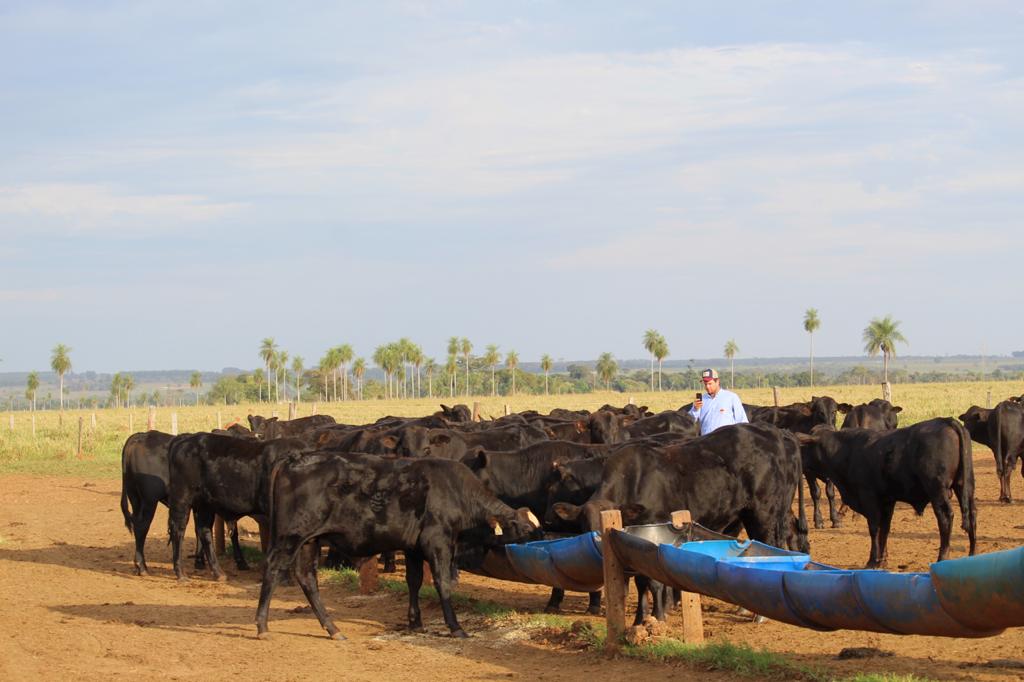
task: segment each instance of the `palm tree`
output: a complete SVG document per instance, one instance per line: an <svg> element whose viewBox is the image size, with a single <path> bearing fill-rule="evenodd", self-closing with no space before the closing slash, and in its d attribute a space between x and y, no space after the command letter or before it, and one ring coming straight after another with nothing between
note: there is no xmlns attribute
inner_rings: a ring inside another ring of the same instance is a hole
<svg viewBox="0 0 1024 682"><path fill-rule="evenodd" d="M428 378L428 397L433 399L432 390L432 377L437 368L436 361L432 358L425 358L423 365Z"/></svg>
<svg viewBox="0 0 1024 682"><path fill-rule="evenodd" d="M483 360L486 366L490 367L492 383L492 396L496 396L495 370L496 366L500 361L500 356L498 352L498 345L494 344L488 344Z"/></svg>
<svg viewBox="0 0 1024 682"><path fill-rule="evenodd" d="M277 346L272 336L262 339L259 352L259 356L264 360L266 375L268 378L268 403L270 400L270 396L269 381L271 364L276 354Z"/></svg>
<svg viewBox="0 0 1024 682"><path fill-rule="evenodd" d="M357 384L357 394L360 400L362 397L362 380L365 373L365 360L360 357L355 360L352 366L352 372Z"/></svg>
<svg viewBox="0 0 1024 682"><path fill-rule="evenodd" d="M340 364L342 371L342 399L347 401L348 391L348 365L352 360L354 356L353 347L349 344L345 343L336 348L336 353L337 359ZM335 400L337 399L335 393Z"/></svg>
<svg viewBox="0 0 1024 682"><path fill-rule="evenodd" d="M730 362L730 388L734 388L734 357L740 350L734 339L729 339L725 345L724 350L724 355Z"/></svg>
<svg viewBox="0 0 1024 682"><path fill-rule="evenodd" d="M275 368L275 386L277 386L278 379L280 378L280 385L283 390L284 400L288 401L287 390L287 364L290 357L288 351L282 350L277 353ZM275 387L275 394L279 403L281 398Z"/></svg>
<svg viewBox="0 0 1024 682"><path fill-rule="evenodd" d="M135 387L133 375L127 374L123 376L123 385L126 395L126 407L131 408L131 392Z"/></svg>
<svg viewBox="0 0 1024 682"><path fill-rule="evenodd" d="M473 346L469 339L465 337L462 337L459 343L459 348L464 358L466 373L466 382L465 395L469 397L470 387L470 356Z"/></svg>
<svg viewBox="0 0 1024 682"><path fill-rule="evenodd" d="M606 390L610 390L610 381L615 377L618 368L617 363L610 352L605 352L600 355L597 361L596 366L597 373L600 378L606 382Z"/></svg>
<svg viewBox="0 0 1024 682"><path fill-rule="evenodd" d="M376 348L372 357L374 364L381 368L385 376L385 398L389 398L388 393L390 389L389 362L387 355L388 351L387 346L383 345Z"/></svg>
<svg viewBox="0 0 1024 682"><path fill-rule="evenodd" d="M457 365L457 358L456 354L449 354L445 369L445 370L449 377L450 397L454 397L456 387Z"/></svg>
<svg viewBox="0 0 1024 682"><path fill-rule="evenodd" d="M460 347L458 337L453 336L449 338L447 346L447 352L450 360L458 356ZM453 371L449 372L450 388L450 397L454 397L454 394L457 388L457 373Z"/></svg>
<svg viewBox="0 0 1024 682"><path fill-rule="evenodd" d="M655 350L662 336L655 329L648 329L645 333L643 339L644 348L650 353L651 362L650 377L651 390L654 391L654 370Z"/></svg>
<svg viewBox="0 0 1024 682"><path fill-rule="evenodd" d="M40 384L40 383L37 371L33 371L28 374L27 383L26 398L31 400L32 411L35 411L36 407L36 394Z"/></svg>
<svg viewBox="0 0 1024 682"><path fill-rule="evenodd" d="M810 385L812 389L814 385L813 366L813 333L819 328L821 323L819 318L817 309L813 308L809 308L805 313L803 324L804 329L808 332L810 340Z"/></svg>
<svg viewBox="0 0 1024 682"><path fill-rule="evenodd" d="M506 366L512 371L512 376L511 395L515 395L516 391L516 370L519 360L518 355L515 350L510 350L506 356Z"/></svg>
<svg viewBox="0 0 1024 682"><path fill-rule="evenodd" d="M262 402L262 386L265 381L265 375L263 369L257 369L253 371L253 380L257 383L258 389L258 393L260 402ZM269 400L269 389L268 391L268 402Z"/></svg>
<svg viewBox="0 0 1024 682"><path fill-rule="evenodd" d="M424 362L425 358L421 347L416 344L412 344L412 353L410 357L414 369L413 382L413 391L415 397L420 397L422 388L421 375L421 368Z"/></svg>
<svg viewBox="0 0 1024 682"><path fill-rule="evenodd" d="M195 394L196 402L196 406L200 405L199 404L199 397L198 392L199 388L203 385L200 371L194 371L190 377L190 387L194 390Z"/></svg>
<svg viewBox="0 0 1024 682"><path fill-rule="evenodd" d="M64 377L65 373L71 370L72 366L69 355L72 349L64 344L58 344L52 349L51 362L51 368L59 376L59 386L60 408L63 413L64 405L63 395Z"/></svg>
<svg viewBox="0 0 1024 682"><path fill-rule="evenodd" d="M114 407L119 407L120 403L121 393L123 389L122 386L122 375L118 372L113 375L110 389L113 400Z"/></svg>
<svg viewBox="0 0 1024 682"><path fill-rule="evenodd" d="M883 355L884 369L884 383L888 384L887 370L890 356L895 356L895 342L908 343L898 329L900 322L892 319L891 314L882 318L874 318L864 330L863 335L864 347L869 356L876 356L880 351Z"/></svg>
<svg viewBox="0 0 1024 682"><path fill-rule="evenodd" d="M292 361L292 370L295 374L296 398L296 403L301 402L301 380L304 369L304 359L300 356L295 356Z"/></svg>
<svg viewBox="0 0 1024 682"><path fill-rule="evenodd" d="M548 354L544 354L541 359L540 365L545 377L545 395L548 395L548 378L549 372L552 367L552 359Z"/></svg>
<svg viewBox="0 0 1024 682"><path fill-rule="evenodd" d="M658 390L662 391L662 371L663 361L669 354L669 348L666 339L659 334L653 352L658 361Z"/></svg>

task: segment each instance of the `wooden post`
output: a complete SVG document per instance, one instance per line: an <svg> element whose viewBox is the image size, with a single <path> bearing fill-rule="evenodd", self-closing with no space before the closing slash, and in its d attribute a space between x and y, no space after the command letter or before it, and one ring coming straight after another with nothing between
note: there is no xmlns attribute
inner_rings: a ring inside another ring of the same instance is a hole
<svg viewBox="0 0 1024 682"><path fill-rule="evenodd" d="M289 402L288 407L288 420L293 420L296 416L296 402Z"/></svg>
<svg viewBox="0 0 1024 682"><path fill-rule="evenodd" d="M777 407L779 406L779 400L778 387L774 386L773 385L772 390L773 394L774 406Z"/></svg>
<svg viewBox="0 0 1024 682"><path fill-rule="evenodd" d="M178 433L178 420L176 412L172 412L171 417L171 434L176 436Z"/></svg>
<svg viewBox="0 0 1024 682"><path fill-rule="evenodd" d="M510 408L508 404L504 404L504 415L506 416L510 415Z"/></svg>
<svg viewBox="0 0 1024 682"><path fill-rule="evenodd" d="M622 639L625 632L625 606L626 586L624 570L621 562L611 547L609 539L611 529L622 530L621 512L617 510L601 511L601 523L604 587L606 602L606 614L607 636L605 646L606 653L613 654L621 650Z"/></svg>
<svg viewBox="0 0 1024 682"><path fill-rule="evenodd" d="M83 430L84 418L79 415L78 422L78 428L77 451L77 457L81 458L83 454Z"/></svg>
<svg viewBox="0 0 1024 682"><path fill-rule="evenodd" d="M149 408L148 418L147 425L147 430L154 430L156 421L156 408L152 404Z"/></svg>
<svg viewBox="0 0 1024 682"><path fill-rule="evenodd" d="M891 382L884 382L882 385L883 396L882 396L884 400L891 402L892 395L891 386Z"/></svg>
<svg viewBox="0 0 1024 682"><path fill-rule="evenodd" d="M97 426L96 417L96 416L95 412L92 412L91 417L91 428L95 431Z"/></svg>
<svg viewBox="0 0 1024 682"><path fill-rule="evenodd" d="M9 416L9 428L12 433L14 430L14 416L12 411Z"/></svg>
<svg viewBox="0 0 1024 682"><path fill-rule="evenodd" d="M476 422L480 421L480 402L473 402L472 418L472 422Z"/></svg>
<svg viewBox="0 0 1024 682"><path fill-rule="evenodd" d="M359 590L360 594L370 594L376 592L379 586L378 571L378 556L374 555L365 559L359 567Z"/></svg>
<svg viewBox="0 0 1024 682"><path fill-rule="evenodd" d="M271 414L271 418L278 418L279 415L278 414L277 410L273 410Z"/></svg>
<svg viewBox="0 0 1024 682"><path fill-rule="evenodd" d="M628 404L630 405L634 405L635 403L634 397L633 396L629 396L628 400Z"/></svg>
<svg viewBox="0 0 1024 682"><path fill-rule="evenodd" d="M222 416L220 411L217 411L216 416L217 429L222 429Z"/></svg>
<svg viewBox="0 0 1024 682"><path fill-rule="evenodd" d="M314 402L312 405L311 410L312 410L311 414L313 415L317 415L318 413L318 403Z"/></svg>
<svg viewBox="0 0 1024 682"><path fill-rule="evenodd" d="M214 550L216 554L221 555L225 553L226 542L225 539L225 523L222 517L216 514L214 521Z"/></svg>
<svg viewBox="0 0 1024 682"><path fill-rule="evenodd" d="M704 633L702 617L700 594L683 591L681 595L681 604L680 611L682 619L683 633L683 641L687 643L699 644L704 642ZM680 529L685 525L692 522L691 513L687 510L671 512L671 523L675 528Z"/></svg>

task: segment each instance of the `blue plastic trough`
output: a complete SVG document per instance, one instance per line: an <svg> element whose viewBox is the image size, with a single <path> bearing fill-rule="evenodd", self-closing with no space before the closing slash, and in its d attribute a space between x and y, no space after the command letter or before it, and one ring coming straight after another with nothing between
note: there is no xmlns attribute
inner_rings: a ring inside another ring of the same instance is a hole
<svg viewBox="0 0 1024 682"><path fill-rule="evenodd" d="M610 533L609 542L629 572L643 574L673 587L718 598L779 621L819 630L854 629L885 633L964 637L992 637L1006 628L1024 626L1024 548L934 563L928 573L892 573L884 571L840 569L813 562L807 554L791 552L752 541L724 540L686 541L695 537L722 537L696 525L678 531L667 524L631 527ZM569 538L506 546L504 560L499 553L486 561L483 572L500 578L539 583L575 591L599 590L603 583L602 542L595 532Z"/></svg>

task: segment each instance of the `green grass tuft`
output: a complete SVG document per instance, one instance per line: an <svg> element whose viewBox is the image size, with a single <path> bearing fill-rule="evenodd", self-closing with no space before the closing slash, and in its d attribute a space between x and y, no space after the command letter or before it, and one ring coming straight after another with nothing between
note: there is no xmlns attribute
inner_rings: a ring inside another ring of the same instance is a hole
<svg viewBox="0 0 1024 682"><path fill-rule="evenodd" d="M727 642L714 642L702 645L692 645L673 640L663 640L637 646L625 646L624 651L627 656L657 661L678 660L710 670L717 670L730 672L745 676L764 678L808 678L809 671L800 668L791 663L785 656L764 650L757 651L746 645L737 645Z"/></svg>
<svg viewBox="0 0 1024 682"><path fill-rule="evenodd" d="M843 678L840 682L931 682L930 678L924 678L913 675L914 674L903 675L887 673L862 673L851 677Z"/></svg>

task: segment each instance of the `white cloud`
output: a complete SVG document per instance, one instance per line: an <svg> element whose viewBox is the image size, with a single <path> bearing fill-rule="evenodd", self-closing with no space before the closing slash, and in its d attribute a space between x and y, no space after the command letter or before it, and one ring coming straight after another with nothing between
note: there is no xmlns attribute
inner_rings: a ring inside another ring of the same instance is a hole
<svg viewBox="0 0 1024 682"><path fill-rule="evenodd" d="M238 204L212 203L200 196L171 194L159 195L134 195L118 193L113 188L103 185L71 183L47 183L0 187L0 220L4 222L3 233L36 229L66 233L121 232L150 232L176 229L189 225L209 222L239 208Z"/></svg>

